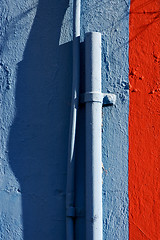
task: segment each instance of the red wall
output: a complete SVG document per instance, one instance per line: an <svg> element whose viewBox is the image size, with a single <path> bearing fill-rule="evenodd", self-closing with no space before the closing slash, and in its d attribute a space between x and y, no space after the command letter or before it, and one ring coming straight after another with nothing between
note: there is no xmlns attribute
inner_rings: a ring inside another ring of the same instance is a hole
<svg viewBox="0 0 160 240"><path fill-rule="evenodd" d="M155 240L160 239L160 0L131 0L130 15L130 31L129 36L130 40L129 45L129 62L130 100L129 123L129 233L129 239L134 240L148 239Z"/></svg>

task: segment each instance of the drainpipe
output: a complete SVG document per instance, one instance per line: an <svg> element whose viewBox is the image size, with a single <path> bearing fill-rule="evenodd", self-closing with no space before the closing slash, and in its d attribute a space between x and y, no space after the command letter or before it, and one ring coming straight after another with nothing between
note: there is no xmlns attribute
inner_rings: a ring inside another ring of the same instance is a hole
<svg viewBox="0 0 160 240"><path fill-rule="evenodd" d="M85 92L82 96L81 101L86 104L86 240L103 240L102 207L102 138L101 134L102 130L102 106L110 106L116 103L116 95L109 93L102 93L101 90L101 33L96 32L92 32L85 35L85 67L86 71L85 82Z"/></svg>
<svg viewBox="0 0 160 240"><path fill-rule="evenodd" d="M109 93L102 93L101 90L101 33L96 32L86 33L85 38L85 93L80 95L80 102L86 104L86 164L86 201L86 210L85 208L86 216L86 240L103 240L102 207L102 138L101 134L102 120L102 106L110 106L116 104L116 95Z"/></svg>
<svg viewBox="0 0 160 240"><path fill-rule="evenodd" d="M102 107L103 95L101 92L101 34L97 32L93 32L91 33L87 33L85 37L85 47L86 51L85 55L86 77L84 100L86 104L86 240L102 240L102 232L103 228L102 221L102 142L101 138L102 116Z"/></svg>
<svg viewBox="0 0 160 240"><path fill-rule="evenodd" d="M96 32L95 32L85 34L85 42L86 54L85 58L86 72L86 92L81 95L81 103L86 103L86 240L102 240L102 232L103 228L102 221L102 150L101 135L102 113L102 105L114 105L117 97L113 94L106 93L106 94L101 93L101 34ZM75 201L75 143L77 119L77 113L79 102L80 65L80 16L81 0L75 0L73 8L73 74L72 97L71 107L70 124L68 152L67 183L66 194L66 240L75 240L74 226L76 214Z"/></svg>
<svg viewBox="0 0 160 240"><path fill-rule="evenodd" d="M75 239L74 228L74 224L76 215L75 210L75 143L76 131L77 117L77 113L79 102L79 94L80 72L80 15L81 1L79 0L74 0L73 11L73 74L72 95L71 105L70 126L69 136L68 155L67 180L66 197L66 239L69 240L73 240Z"/></svg>

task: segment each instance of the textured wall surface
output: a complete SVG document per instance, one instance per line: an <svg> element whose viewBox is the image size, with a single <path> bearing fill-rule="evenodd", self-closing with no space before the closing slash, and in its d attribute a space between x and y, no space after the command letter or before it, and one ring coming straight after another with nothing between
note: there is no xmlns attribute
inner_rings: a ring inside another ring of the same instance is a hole
<svg viewBox="0 0 160 240"><path fill-rule="evenodd" d="M131 240L144 239L149 239L156 240L160 239L160 1L158 0L151 1L143 0L140 1L136 0L131 2L130 15L130 39L129 58L130 74L129 72L130 88L129 137L129 194L130 206L129 210L130 236L129 234Z"/></svg>
<svg viewBox="0 0 160 240"><path fill-rule="evenodd" d="M102 42L102 62L103 66L102 73L102 84L104 92L114 92L117 96L117 101L116 106L103 109L103 164L104 168L103 175L103 215L104 239L111 240L124 239L122 240L128 239L128 115L129 95L128 88L129 90L128 77L128 44L129 30L128 26L129 10L129 1L108 1L104 0L102 1L83 1L82 10L82 26L83 32L94 31L99 31L103 33Z"/></svg>
<svg viewBox="0 0 160 240"><path fill-rule="evenodd" d="M70 41L62 45L58 41L64 42L61 33L64 17L67 10L70 6L68 0L56 1L49 0L45 1L4 0L0 2L0 14L1 18L0 25L0 95L0 125L1 129L0 134L0 239L5 240L18 240L22 239L26 240L45 239L65 239L65 196L67 152L69 114L70 108L69 101L71 92L72 54L72 45Z"/></svg>
<svg viewBox="0 0 160 240"><path fill-rule="evenodd" d="M57 1L49 0L44 1L40 0L0 0L0 113L0 234L0 239L5 240L45 240L56 239L65 240L65 193L69 119L72 75L72 1L66 0ZM129 0L82 0L81 27L81 39L83 43L85 31L98 31L102 33L102 84L104 92L114 92L117 96L116 106L103 109L103 179L104 239L111 240L122 240L128 239L128 112L129 98L128 91L129 87L128 80L128 38ZM79 128L77 136L77 177L77 197L76 202L79 207L84 207L84 109L82 108L79 114ZM76 221L77 239L84 239L84 216ZM82 42L82 60L84 46ZM82 82L81 91L84 87Z"/></svg>

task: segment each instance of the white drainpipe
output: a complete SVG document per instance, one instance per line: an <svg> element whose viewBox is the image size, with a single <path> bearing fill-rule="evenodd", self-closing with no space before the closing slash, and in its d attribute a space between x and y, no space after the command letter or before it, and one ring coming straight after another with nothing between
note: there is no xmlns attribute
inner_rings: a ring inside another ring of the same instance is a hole
<svg viewBox="0 0 160 240"><path fill-rule="evenodd" d="M102 222L102 142L101 138L102 112L102 104L103 96L101 92L101 34L97 32L93 32L91 33L87 33L85 39L85 50L86 48L85 57L86 79L84 100L86 103L86 240L102 240L102 233L103 229Z"/></svg>

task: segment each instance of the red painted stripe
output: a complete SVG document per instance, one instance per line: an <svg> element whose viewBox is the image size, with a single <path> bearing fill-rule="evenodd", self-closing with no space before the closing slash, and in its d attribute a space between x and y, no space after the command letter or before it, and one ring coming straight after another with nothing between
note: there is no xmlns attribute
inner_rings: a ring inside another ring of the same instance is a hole
<svg viewBox="0 0 160 240"><path fill-rule="evenodd" d="M129 65L130 69L129 73L130 89L129 131L129 240L136 240L146 239L155 240L160 240L160 0L131 0L130 15L130 28L129 59Z"/></svg>

